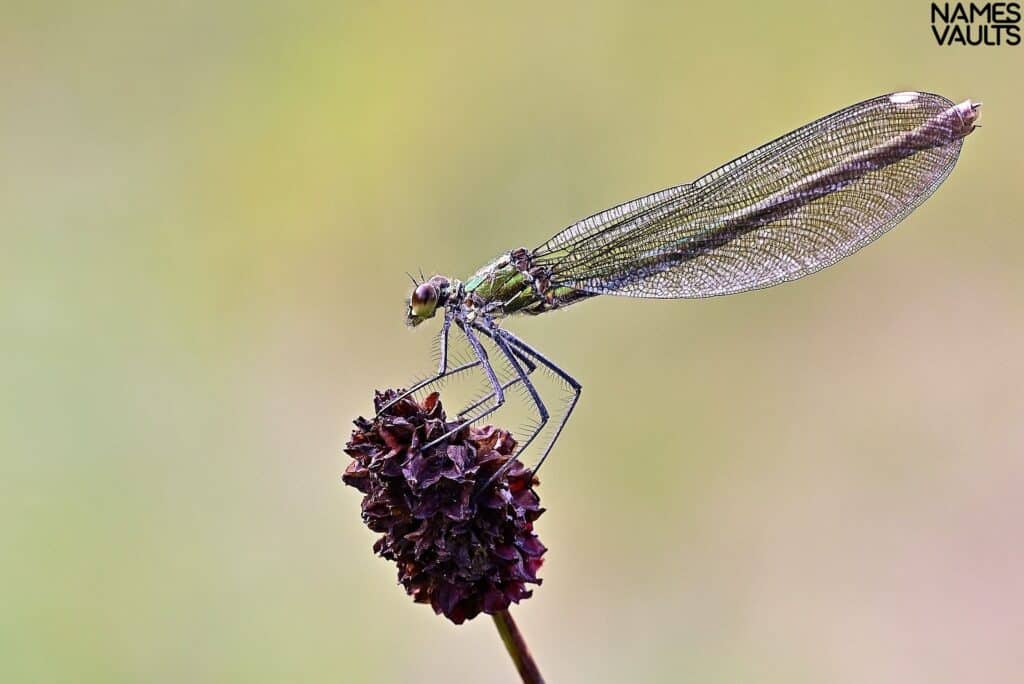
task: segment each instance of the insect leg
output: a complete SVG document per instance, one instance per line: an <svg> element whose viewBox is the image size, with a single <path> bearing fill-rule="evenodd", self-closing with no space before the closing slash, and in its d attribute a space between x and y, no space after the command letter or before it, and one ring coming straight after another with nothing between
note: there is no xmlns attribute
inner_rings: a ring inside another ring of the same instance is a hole
<svg viewBox="0 0 1024 684"><path fill-rule="evenodd" d="M416 383L384 405L378 410L376 415L379 416L389 408L403 399L412 395L430 385L478 366L482 364L479 360L469 362L465 363L420 381Z"/></svg>
<svg viewBox="0 0 1024 684"><path fill-rule="evenodd" d="M449 333L454 314L451 310L446 309L441 331L439 336L440 358L437 374L418 382L387 403L377 412L378 416L396 403L414 394L422 389L447 377L455 375L480 365L479 359L459 365L449 370L448 365Z"/></svg>
<svg viewBox="0 0 1024 684"><path fill-rule="evenodd" d="M494 392L492 391L478 399L471 404L463 408L456 416L461 418L490 400L494 397ZM537 367L529 358L516 352L512 353L516 353L517 359L523 364L527 376L534 372ZM503 390L507 390L523 380L517 376L506 382L502 386Z"/></svg>
<svg viewBox="0 0 1024 684"><path fill-rule="evenodd" d="M582 390L582 385L574 378L538 351L511 333L505 330L499 329L495 331L509 346L523 354L529 356L550 370L572 389L573 395L541 457L533 468L534 474L538 471L548 456L568 421L580 397Z"/></svg>
<svg viewBox="0 0 1024 684"><path fill-rule="evenodd" d="M453 315L454 317L453 309L446 308L439 338L440 348L440 356L438 372L438 377L446 373L448 361L449 333Z"/></svg>
<svg viewBox="0 0 1024 684"><path fill-rule="evenodd" d="M538 423L529 436L516 453L523 453L543 428L549 419L550 415L538 392L529 377L529 373L524 370L522 361L531 366L531 371L537 367L525 354L513 351L510 344L502 337L498 328L492 324L486 323L482 326L482 332L490 337L498 348L506 357L517 375L517 379L525 386L536 408L538 416Z"/></svg>
<svg viewBox="0 0 1024 684"><path fill-rule="evenodd" d="M459 421L455 426L421 448L425 450L448 438L474 421L479 420L494 412L505 403L504 390L496 375L485 350L470 325L460 325L477 359L476 365L481 365L493 390L492 396L494 404L478 415L474 417Z"/></svg>
<svg viewBox="0 0 1024 684"><path fill-rule="evenodd" d="M486 491L490 484L503 475L530 445L548 422L550 415L537 390L522 367L522 362L535 367L526 354L513 348L511 344L503 337L501 330L492 326L482 331L490 336L509 361L533 399L538 413L539 420L530 435L509 460L504 463L477 491L481 492ZM550 450L550 443L544 455Z"/></svg>

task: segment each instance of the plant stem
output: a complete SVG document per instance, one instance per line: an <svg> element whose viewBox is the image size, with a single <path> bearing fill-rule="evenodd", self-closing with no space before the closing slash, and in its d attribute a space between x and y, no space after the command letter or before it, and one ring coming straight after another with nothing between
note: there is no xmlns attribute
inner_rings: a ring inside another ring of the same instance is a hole
<svg viewBox="0 0 1024 684"><path fill-rule="evenodd" d="M544 681L524 639L516 624L507 610L492 615L500 635L519 673L524 684L544 684Z"/></svg>

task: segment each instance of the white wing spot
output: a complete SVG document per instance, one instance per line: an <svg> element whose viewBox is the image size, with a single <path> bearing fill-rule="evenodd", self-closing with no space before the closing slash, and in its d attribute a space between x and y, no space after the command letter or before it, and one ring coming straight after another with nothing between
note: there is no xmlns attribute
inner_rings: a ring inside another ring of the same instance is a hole
<svg viewBox="0 0 1024 684"><path fill-rule="evenodd" d="M919 97L919 93L910 91L905 92L901 92L890 95L890 101L895 104L906 104L915 100Z"/></svg>

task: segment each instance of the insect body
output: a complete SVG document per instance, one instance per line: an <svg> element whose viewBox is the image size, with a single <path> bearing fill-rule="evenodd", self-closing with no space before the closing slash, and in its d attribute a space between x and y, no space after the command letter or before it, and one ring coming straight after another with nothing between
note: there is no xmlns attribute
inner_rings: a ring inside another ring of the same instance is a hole
<svg viewBox="0 0 1024 684"><path fill-rule="evenodd" d="M460 412L461 422L439 440L500 408L510 385L522 382L537 409L537 427L520 448L526 449L551 417L529 376L539 363L548 368L574 392L534 470L539 468L562 431L580 395L581 385L557 364L497 323L500 319L517 314L541 314L601 294L651 298L699 298L763 288L803 277L839 261L886 233L936 190L956 164L964 137L974 131L980 105L967 101L957 104L935 94L903 92L873 98L828 115L737 158L693 182L669 188L603 211L572 225L532 251L521 247L500 256L463 281L437 275L417 285L410 297L406 323L416 325L444 309L438 374L410 388L413 393L447 376L478 368L486 375L492 393ZM475 356L469 363L448 367L448 341L452 322L464 334ZM501 384L479 338L489 338L510 364L516 376Z"/></svg>

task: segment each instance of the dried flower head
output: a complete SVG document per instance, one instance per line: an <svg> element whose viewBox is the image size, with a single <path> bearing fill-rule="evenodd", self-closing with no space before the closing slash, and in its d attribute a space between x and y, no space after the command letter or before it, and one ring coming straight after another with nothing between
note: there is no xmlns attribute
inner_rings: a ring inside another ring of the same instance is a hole
<svg viewBox="0 0 1024 684"><path fill-rule="evenodd" d="M427 603L458 625L482 612L494 614L533 594L525 585L540 584L537 573L546 549L533 532L533 522L544 512L532 487L536 483L531 471L516 461L499 477L487 484L500 467L510 460L517 444L508 432L492 426L465 428L425 451L420 447L455 426L446 420L437 392L420 403L410 397L400 399L372 421L360 417L345 450L353 459L342 476L345 483L363 491L362 518L370 529L383 534L373 546L375 552L398 565L398 579L416 602ZM401 395L392 390L375 393L376 411Z"/></svg>

